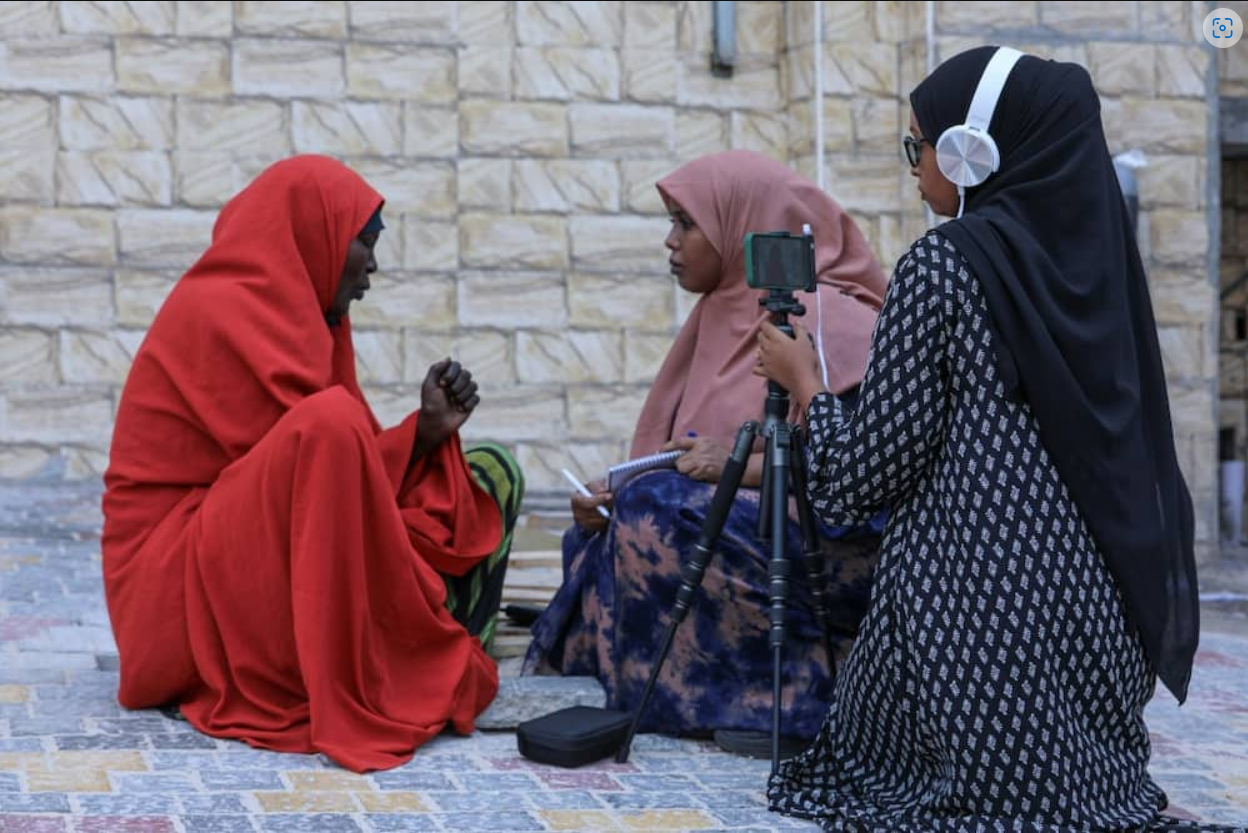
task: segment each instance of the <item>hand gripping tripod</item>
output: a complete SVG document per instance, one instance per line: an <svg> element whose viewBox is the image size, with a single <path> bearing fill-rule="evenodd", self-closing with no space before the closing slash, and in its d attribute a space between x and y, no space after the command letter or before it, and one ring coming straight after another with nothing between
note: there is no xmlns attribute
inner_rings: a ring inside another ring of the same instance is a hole
<svg viewBox="0 0 1248 833"><path fill-rule="evenodd" d="M806 460L800 427L787 422L790 405L789 393L781 385L768 380L762 430L765 446L763 478L757 538L770 544L769 578L770 622L769 644L773 654L773 698L771 744L772 773L776 771L780 755L781 672L785 632L785 606L788 595L791 566L785 551L789 493L795 497L803 543L803 558L811 583L811 596L831 674L836 674L824 590L824 563L816 525L806 493ZM692 553L682 566L680 583L672 615L662 645L625 738L616 756L616 762L627 762L634 736L679 626L688 613L696 588L699 587L739 488L759 427L755 421L746 421L738 431ZM772 289L759 303L773 314L776 325L791 338L794 334L787 318L788 314L802 315L806 311L788 290Z"/></svg>

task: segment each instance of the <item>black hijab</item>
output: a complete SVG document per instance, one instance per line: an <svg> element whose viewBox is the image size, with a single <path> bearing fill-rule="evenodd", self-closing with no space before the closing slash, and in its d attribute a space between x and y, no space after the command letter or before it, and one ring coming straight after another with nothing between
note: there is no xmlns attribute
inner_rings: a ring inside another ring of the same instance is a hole
<svg viewBox="0 0 1248 833"><path fill-rule="evenodd" d="M1099 100L1083 67L1024 55L1010 74L988 129L1001 152L1001 168L982 185L967 191L964 216L937 228L965 256L985 294L996 339L997 364L1009 395L1027 401L1037 420L1042 441L1087 524L1123 594L1129 618L1161 680L1181 703L1185 698L1199 631L1192 502L1177 462L1159 342L1146 277L1103 133ZM962 123L981 75L996 47L982 47L959 54L938 67L909 97L923 136L934 143L945 128Z"/></svg>

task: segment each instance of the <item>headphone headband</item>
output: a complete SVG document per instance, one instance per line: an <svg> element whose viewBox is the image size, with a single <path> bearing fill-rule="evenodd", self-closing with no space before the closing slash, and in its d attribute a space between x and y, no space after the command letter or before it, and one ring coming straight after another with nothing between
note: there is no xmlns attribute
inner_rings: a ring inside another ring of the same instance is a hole
<svg viewBox="0 0 1248 833"><path fill-rule="evenodd" d="M987 132L1001 94L1011 71L1023 53L1011 47L999 47L987 65L978 84L965 121L966 126Z"/></svg>
<svg viewBox="0 0 1248 833"><path fill-rule="evenodd" d="M964 208L965 189L980 185L999 169L1000 157L998 148L988 129L1005 84L1013 68L1024 53L1009 47L1000 47L995 52L982 73L964 123L947 128L937 140L935 148L938 166L943 175L959 189L959 218Z"/></svg>

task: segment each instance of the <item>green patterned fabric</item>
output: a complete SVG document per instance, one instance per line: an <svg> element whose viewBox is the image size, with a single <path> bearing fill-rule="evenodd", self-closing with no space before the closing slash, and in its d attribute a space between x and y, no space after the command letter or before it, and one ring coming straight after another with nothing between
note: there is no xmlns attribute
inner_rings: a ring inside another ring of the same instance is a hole
<svg viewBox="0 0 1248 833"><path fill-rule="evenodd" d="M490 649L496 626L513 533L524 492L524 476L512 454L499 445L484 443L470 448L464 453L470 468L479 485L491 496L499 507L502 520L503 536L497 549L462 577L444 576L447 589L447 609L470 633L479 637L486 650Z"/></svg>

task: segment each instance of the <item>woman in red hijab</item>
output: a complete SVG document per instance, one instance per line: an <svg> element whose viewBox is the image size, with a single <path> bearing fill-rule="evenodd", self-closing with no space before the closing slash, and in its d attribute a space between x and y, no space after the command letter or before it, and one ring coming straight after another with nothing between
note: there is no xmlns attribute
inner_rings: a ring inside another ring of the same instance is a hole
<svg viewBox="0 0 1248 833"><path fill-rule="evenodd" d="M132 709L177 704L187 720L204 733L279 751L321 752L355 772L395 767L446 726L465 734L497 692L497 669L482 644L490 638L522 483L516 464L496 446L463 453L457 432L479 402L471 373L447 359L431 367L421 389L421 407L395 428L381 429L356 381L348 306L369 288L383 199L355 173L330 158L306 156L277 162L225 206L214 228L211 246L169 294L137 354L120 401L104 495L103 569L109 611L120 654L120 704Z"/></svg>
<svg viewBox="0 0 1248 833"><path fill-rule="evenodd" d="M817 332L826 360L826 383L850 408L866 364L872 330L885 289L885 274L850 216L815 185L783 165L757 153L739 150L702 156L666 176L656 185L673 222L666 242L673 275L682 288L700 296L660 368L638 420L630 447L634 458L673 448L685 449L674 470L639 475L613 496L597 483L594 497L573 497L574 525L563 538L564 583L535 628L525 668L528 672L594 675L605 685L610 706L629 711L638 703L672 613L684 561L691 555L738 427L746 420L763 421L766 386L753 372L758 330L767 315L758 302L762 293L747 286L743 242L746 233L813 229L818 295L801 295L808 331ZM723 746L742 750L740 732L770 731L772 654L769 644L768 545L755 540L763 465L761 449L752 457L691 610L693 615L681 625L641 724L643 730L685 734L715 733ZM790 519L786 551L794 566L782 695L785 733L807 739L817 732L830 695L830 672L813 609L813 582L807 581L797 522ZM829 576L822 590L830 604L833 651L843 659L866 607L881 522L874 525L821 529ZM597 506L613 506L609 523L596 513Z"/></svg>

